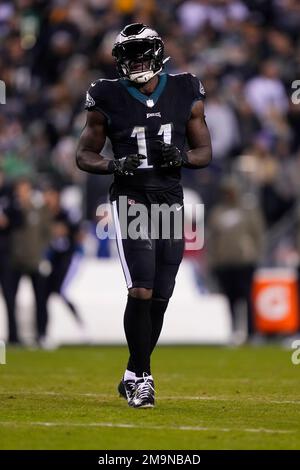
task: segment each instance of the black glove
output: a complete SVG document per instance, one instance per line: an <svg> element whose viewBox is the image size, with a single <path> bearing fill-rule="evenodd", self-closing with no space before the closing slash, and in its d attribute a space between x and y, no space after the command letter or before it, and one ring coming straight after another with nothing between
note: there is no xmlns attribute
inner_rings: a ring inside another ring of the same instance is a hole
<svg viewBox="0 0 300 470"><path fill-rule="evenodd" d="M146 158L144 155L138 154L132 154L116 160L112 160L109 162L108 169L110 173L112 173L116 174L120 176L124 176L133 175L134 170L136 170L140 165L142 160Z"/></svg>
<svg viewBox="0 0 300 470"><path fill-rule="evenodd" d="M180 167L184 164L185 160L185 155L182 153L180 151L174 144L169 144L162 142L160 142L161 146L161 150L162 162L161 166L169 168L167 167L173 168Z"/></svg>

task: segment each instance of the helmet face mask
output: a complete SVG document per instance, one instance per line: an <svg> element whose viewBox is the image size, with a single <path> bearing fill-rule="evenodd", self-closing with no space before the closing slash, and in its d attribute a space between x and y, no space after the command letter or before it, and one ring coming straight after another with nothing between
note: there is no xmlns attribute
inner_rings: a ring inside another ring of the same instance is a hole
<svg viewBox="0 0 300 470"><path fill-rule="evenodd" d="M146 83L154 76L162 70L163 62L164 47L163 42L156 32L145 25L139 24L134 24L126 27L118 36L112 52L113 55L116 59L118 72L120 76L136 83ZM135 34L127 34L133 32Z"/></svg>

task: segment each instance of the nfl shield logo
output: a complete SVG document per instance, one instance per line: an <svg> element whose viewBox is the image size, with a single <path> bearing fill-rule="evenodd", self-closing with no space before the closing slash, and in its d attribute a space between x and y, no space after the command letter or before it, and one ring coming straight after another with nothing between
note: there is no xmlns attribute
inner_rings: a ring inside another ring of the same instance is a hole
<svg viewBox="0 0 300 470"><path fill-rule="evenodd" d="M148 99L146 103L149 108L150 106L150 108L154 106L154 101L152 99Z"/></svg>

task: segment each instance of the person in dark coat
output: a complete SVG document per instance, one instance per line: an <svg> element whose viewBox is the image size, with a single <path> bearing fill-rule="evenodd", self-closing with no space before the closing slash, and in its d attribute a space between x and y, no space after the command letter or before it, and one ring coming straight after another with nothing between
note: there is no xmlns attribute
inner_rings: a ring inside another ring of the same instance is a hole
<svg viewBox="0 0 300 470"><path fill-rule="evenodd" d="M22 216L12 189L5 181L5 176L0 166L0 284L4 301L6 307L8 324L8 336L7 341L11 344L17 344L20 342L16 323L14 303L13 282L12 274L11 251L11 236L14 230L21 224Z"/></svg>

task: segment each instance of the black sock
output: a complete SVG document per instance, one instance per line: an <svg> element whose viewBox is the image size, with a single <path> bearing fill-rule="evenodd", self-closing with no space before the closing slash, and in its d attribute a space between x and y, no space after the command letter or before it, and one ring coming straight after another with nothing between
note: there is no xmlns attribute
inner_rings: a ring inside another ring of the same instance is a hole
<svg viewBox="0 0 300 470"><path fill-rule="evenodd" d="M128 296L128 298L124 316L124 325L125 333L129 349L130 355L134 369L131 366L127 369L135 371L137 377L142 377L143 373L151 374L150 368L151 340L151 319L150 312L152 299L140 299Z"/></svg>
<svg viewBox="0 0 300 470"><path fill-rule="evenodd" d="M150 351L150 355L155 347L159 338L162 328L163 324L164 314L168 306L169 300L157 299L152 299L150 314L151 320L151 330ZM136 367L132 357L132 355L130 355L127 367L128 370L135 372Z"/></svg>
<svg viewBox="0 0 300 470"><path fill-rule="evenodd" d="M156 299L152 298L151 313L152 328L151 339L150 349L151 354L156 345L160 335L162 329L165 311L166 311L169 301L170 300Z"/></svg>

